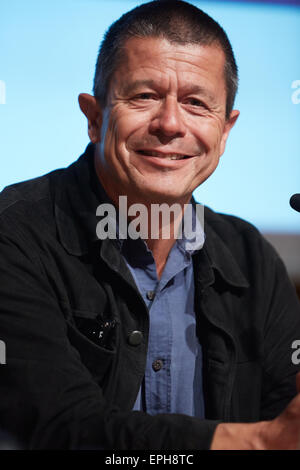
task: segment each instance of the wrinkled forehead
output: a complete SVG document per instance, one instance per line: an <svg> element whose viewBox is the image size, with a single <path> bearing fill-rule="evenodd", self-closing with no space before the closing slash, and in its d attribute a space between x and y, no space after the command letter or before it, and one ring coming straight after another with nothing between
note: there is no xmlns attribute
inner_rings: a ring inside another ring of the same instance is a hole
<svg viewBox="0 0 300 470"><path fill-rule="evenodd" d="M178 81L177 86L186 87L189 83L194 87L197 85L207 86L213 92L216 87L221 91L225 91L225 77L224 73L225 65L225 56L221 47L216 43L204 46L196 44L184 44L172 43L164 38L154 38L131 38L127 40L122 49L120 57L111 80L111 84L123 90L135 85L133 84L137 82L167 82L173 79Z"/></svg>
<svg viewBox="0 0 300 470"><path fill-rule="evenodd" d="M171 42L167 39L163 37L156 37L138 38L134 37L127 40L122 48L121 47L116 67L116 71L119 68L137 67L141 64L154 63L163 69L166 62L174 60L184 64L187 68L190 65L196 67L201 64L204 60L209 61L216 66L219 64L224 67L225 61L225 56L222 48L217 42L207 45L203 45L192 43L183 43Z"/></svg>

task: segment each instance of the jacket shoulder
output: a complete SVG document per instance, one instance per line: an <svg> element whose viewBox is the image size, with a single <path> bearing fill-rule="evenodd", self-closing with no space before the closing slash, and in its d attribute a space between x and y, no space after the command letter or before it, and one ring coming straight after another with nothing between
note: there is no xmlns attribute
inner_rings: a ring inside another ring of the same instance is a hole
<svg viewBox="0 0 300 470"><path fill-rule="evenodd" d="M51 192L51 177L57 178L58 173L63 170L57 170L42 176L25 181L10 185L4 188L0 194L0 233L9 237L15 236L22 233L30 233L34 231L42 233L46 230L54 231L54 211L53 198Z"/></svg>
<svg viewBox="0 0 300 470"><path fill-rule="evenodd" d="M50 175L56 172L51 172L51 173L25 181L17 183L7 186L1 191L0 196L0 215L1 215L18 203L22 202L30 204L34 204L35 203L50 196L49 183Z"/></svg>
<svg viewBox="0 0 300 470"><path fill-rule="evenodd" d="M208 237L212 238L217 246L219 240L224 243L232 255L244 271L248 271L249 266L254 266L260 264L263 260L266 262L278 262L279 256L274 247L269 243L255 226L249 222L239 217L228 214L214 212L211 208L205 207L205 231Z"/></svg>
<svg viewBox="0 0 300 470"><path fill-rule="evenodd" d="M231 237L233 234L248 237L246 236L260 237L262 236L258 229L251 223L239 217L229 214L221 213L213 211L210 207L205 206L205 223L222 237Z"/></svg>

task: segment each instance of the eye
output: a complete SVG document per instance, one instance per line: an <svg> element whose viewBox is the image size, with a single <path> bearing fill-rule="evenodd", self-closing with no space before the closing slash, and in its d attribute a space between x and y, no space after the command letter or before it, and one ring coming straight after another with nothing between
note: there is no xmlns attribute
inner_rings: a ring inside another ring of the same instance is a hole
<svg viewBox="0 0 300 470"><path fill-rule="evenodd" d="M150 92L143 92L145 93L141 93L135 96L134 99L141 100L149 100L157 98L155 97L157 96Z"/></svg>
<svg viewBox="0 0 300 470"><path fill-rule="evenodd" d="M192 106L197 107L206 107L206 105L200 100L196 98L191 97L191 98L186 99L186 103Z"/></svg>

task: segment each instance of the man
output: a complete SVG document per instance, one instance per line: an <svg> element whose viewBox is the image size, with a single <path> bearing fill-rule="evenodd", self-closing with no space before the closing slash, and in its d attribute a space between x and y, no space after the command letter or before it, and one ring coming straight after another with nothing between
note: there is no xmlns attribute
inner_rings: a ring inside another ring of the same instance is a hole
<svg viewBox="0 0 300 470"><path fill-rule="evenodd" d="M229 41L220 26L200 10L184 2L156 2L138 7L120 18L108 31L101 47L96 68L94 96L83 94L79 97L80 106L88 120L88 131L91 142L83 156L67 169L55 171L40 178L6 188L1 196L0 332L6 347L6 364L0 368L0 421L2 428L29 448L161 449L293 449L300 445L300 384L296 387L296 374L299 369L291 360L293 342L300 338L300 306L282 263L275 252L251 225L235 217L222 215L205 208L205 241L188 250L185 244L187 235L177 239L178 230L195 188L211 175L224 151L227 138L240 113L232 108L237 85L237 70ZM105 203L121 212L119 199L125 195L129 209L138 203L147 209L143 223L153 224L152 204L178 204L181 212L170 219L170 237L162 237L164 222L160 221L158 238L148 236L132 239L121 236L122 217L117 226L117 239L99 237L99 215ZM198 232L204 228L195 221Z"/></svg>

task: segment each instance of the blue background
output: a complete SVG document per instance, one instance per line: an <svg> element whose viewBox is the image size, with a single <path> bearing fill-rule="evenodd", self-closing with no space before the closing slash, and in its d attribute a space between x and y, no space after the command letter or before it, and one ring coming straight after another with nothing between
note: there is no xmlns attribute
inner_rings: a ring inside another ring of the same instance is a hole
<svg viewBox="0 0 300 470"><path fill-rule="evenodd" d="M235 214L249 220L264 231L291 232L300 233L300 215L288 207L291 194L300 191L300 104L292 104L292 82L300 79L300 6L252 3L192 1L213 17L224 27L233 45L240 72L240 88L235 107L241 110L241 115L229 139L227 149L216 172L195 193L196 199L219 211ZM0 104L0 189L9 184L31 178L71 163L82 153L88 142L86 122L78 107L77 97L80 92L91 92L95 63L100 42L107 27L124 12L142 2L135 1L63 0L40 1L36 0L0 0L0 79L6 83L6 104Z"/></svg>

